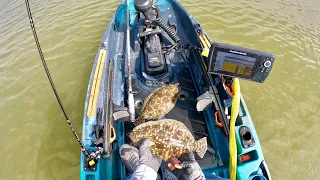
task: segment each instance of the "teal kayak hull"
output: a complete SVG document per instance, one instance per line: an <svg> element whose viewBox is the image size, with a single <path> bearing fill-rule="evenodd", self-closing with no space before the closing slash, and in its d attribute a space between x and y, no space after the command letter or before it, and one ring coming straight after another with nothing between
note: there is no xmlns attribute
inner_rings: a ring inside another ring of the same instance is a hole
<svg viewBox="0 0 320 180"><path fill-rule="evenodd" d="M187 52L180 52L181 56L172 57L170 67L172 73L168 74L168 81L180 83L184 98L178 99L177 106L165 117L178 119L186 125L194 135L196 139L205 136L208 138L209 149L203 159L197 159L204 172L226 178L229 178L229 151L228 138L217 124L214 114L216 110L210 109L200 113L195 111L195 99L207 90L203 85L203 80L204 73L199 62L200 56L197 50L205 47L199 38L199 32L202 32L205 37L209 37L190 13L176 0L158 0L154 5L158 10L160 17L166 22L168 21L177 26L177 34L180 38L182 43L194 48ZM135 94L135 99L143 99L157 88L151 88L146 85L147 80L143 80L143 75L140 62L143 58L137 37L138 29L137 13L133 5L133 0L130 0L128 8L124 0L119 6L109 24L103 36L95 58L91 73L87 91L84 111L82 135L82 141L88 149L96 149L94 143L96 139L94 129L96 125L103 127L105 118L98 119L96 112L98 108L105 112L109 110L105 108L105 99L109 92L107 87L108 75L107 70L111 60L114 63L111 102L117 107L126 107L126 76L127 72L126 68L126 40L127 20L126 13L129 9L129 22L131 38L130 41L131 57L134 69L134 75L132 73L134 90L139 93ZM269 171L265 162L258 136L248 109L243 98L241 96L239 115L236 122L236 137L238 148L238 156L237 179L243 180L252 179L271 179ZM121 161L118 151L120 146L127 142L126 136L130 129L128 123L116 120L113 124L115 130L116 138L112 145L111 153L106 157L102 157L97 163L94 170L88 170L85 166L84 156L81 153L80 164L80 176L82 180L123 179L129 176L124 166ZM218 92L223 104L227 107L228 101L228 96L223 87L221 80L218 76L213 76L214 82L217 86ZM243 143L243 134L240 132L245 128L250 129L250 138L255 140L253 147L244 147ZM166 169L163 165L161 168L162 175L162 179L165 179ZM102 68L100 77L98 81L97 80L98 69ZM100 55L102 51L106 52L105 56ZM206 63L206 58L204 57L202 62Z"/></svg>

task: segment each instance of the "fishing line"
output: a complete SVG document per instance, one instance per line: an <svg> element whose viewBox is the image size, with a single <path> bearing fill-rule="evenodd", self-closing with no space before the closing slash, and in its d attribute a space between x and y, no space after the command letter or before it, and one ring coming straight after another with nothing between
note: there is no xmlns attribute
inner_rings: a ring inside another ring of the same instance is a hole
<svg viewBox="0 0 320 180"><path fill-rule="evenodd" d="M37 47L42 63L49 81L56 98L63 113L67 122L71 129L75 137L81 148L81 150L87 158L89 155L89 154L87 150L85 148L78 136L72 124L69 119L61 101L58 93L56 89L52 79L48 68L42 51L38 38L33 20L29 3L29 0L25 0L25 2L28 14L30 24L33 34Z"/></svg>

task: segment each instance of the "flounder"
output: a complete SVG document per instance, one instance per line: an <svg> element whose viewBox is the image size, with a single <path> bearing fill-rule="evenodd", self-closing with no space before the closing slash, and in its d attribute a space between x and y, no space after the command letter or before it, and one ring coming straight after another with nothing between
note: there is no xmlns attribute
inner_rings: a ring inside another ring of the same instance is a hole
<svg viewBox="0 0 320 180"><path fill-rule="evenodd" d="M171 84L160 88L156 90L147 97L144 102L143 106L141 110L141 113L134 123L136 125L138 125L145 122L145 120L150 120L159 119L163 117L170 111L173 109L177 101L179 94L179 84L177 83L175 84Z"/></svg>
<svg viewBox="0 0 320 180"><path fill-rule="evenodd" d="M199 155L202 159L207 150L207 137L200 138L202 139L196 141L191 133L186 126L182 123L176 120L170 119L163 119L165 120L151 121L147 122L135 127L129 135L129 137L135 145L143 139L146 138L155 144L150 147L150 151L155 155L161 158L165 161L172 157L178 157L182 154L192 152L190 151L195 150L198 155Z"/></svg>

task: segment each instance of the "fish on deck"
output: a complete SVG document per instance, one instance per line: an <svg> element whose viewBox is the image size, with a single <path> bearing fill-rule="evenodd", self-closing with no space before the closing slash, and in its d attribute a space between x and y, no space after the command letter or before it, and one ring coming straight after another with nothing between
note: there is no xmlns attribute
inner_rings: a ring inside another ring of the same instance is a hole
<svg viewBox="0 0 320 180"><path fill-rule="evenodd" d="M136 125L143 123L147 120L157 120L164 117L165 115L173 109L177 101L179 94L179 83L175 83L177 84L170 84L166 86L160 88L156 90L148 96L145 100L142 108L141 113L134 123Z"/></svg>
<svg viewBox="0 0 320 180"><path fill-rule="evenodd" d="M129 135L129 137L135 145L143 139L146 138L155 144L150 147L150 150L154 155L159 157L166 161L167 160L172 157L178 157L184 153L188 153L194 150L202 159L207 150L207 137L200 138L202 139L196 141L191 133L186 126L182 123L176 120L170 119L163 119L165 120L151 121L147 122L135 127Z"/></svg>

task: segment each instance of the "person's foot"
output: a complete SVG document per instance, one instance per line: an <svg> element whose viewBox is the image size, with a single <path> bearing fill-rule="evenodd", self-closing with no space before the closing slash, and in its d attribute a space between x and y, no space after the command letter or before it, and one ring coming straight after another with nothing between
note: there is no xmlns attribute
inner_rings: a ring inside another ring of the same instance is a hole
<svg viewBox="0 0 320 180"><path fill-rule="evenodd" d="M139 150L136 148L127 144L123 144L120 148L119 151L121 159L125 166L131 174L132 173L137 169L137 168L139 164Z"/></svg>

